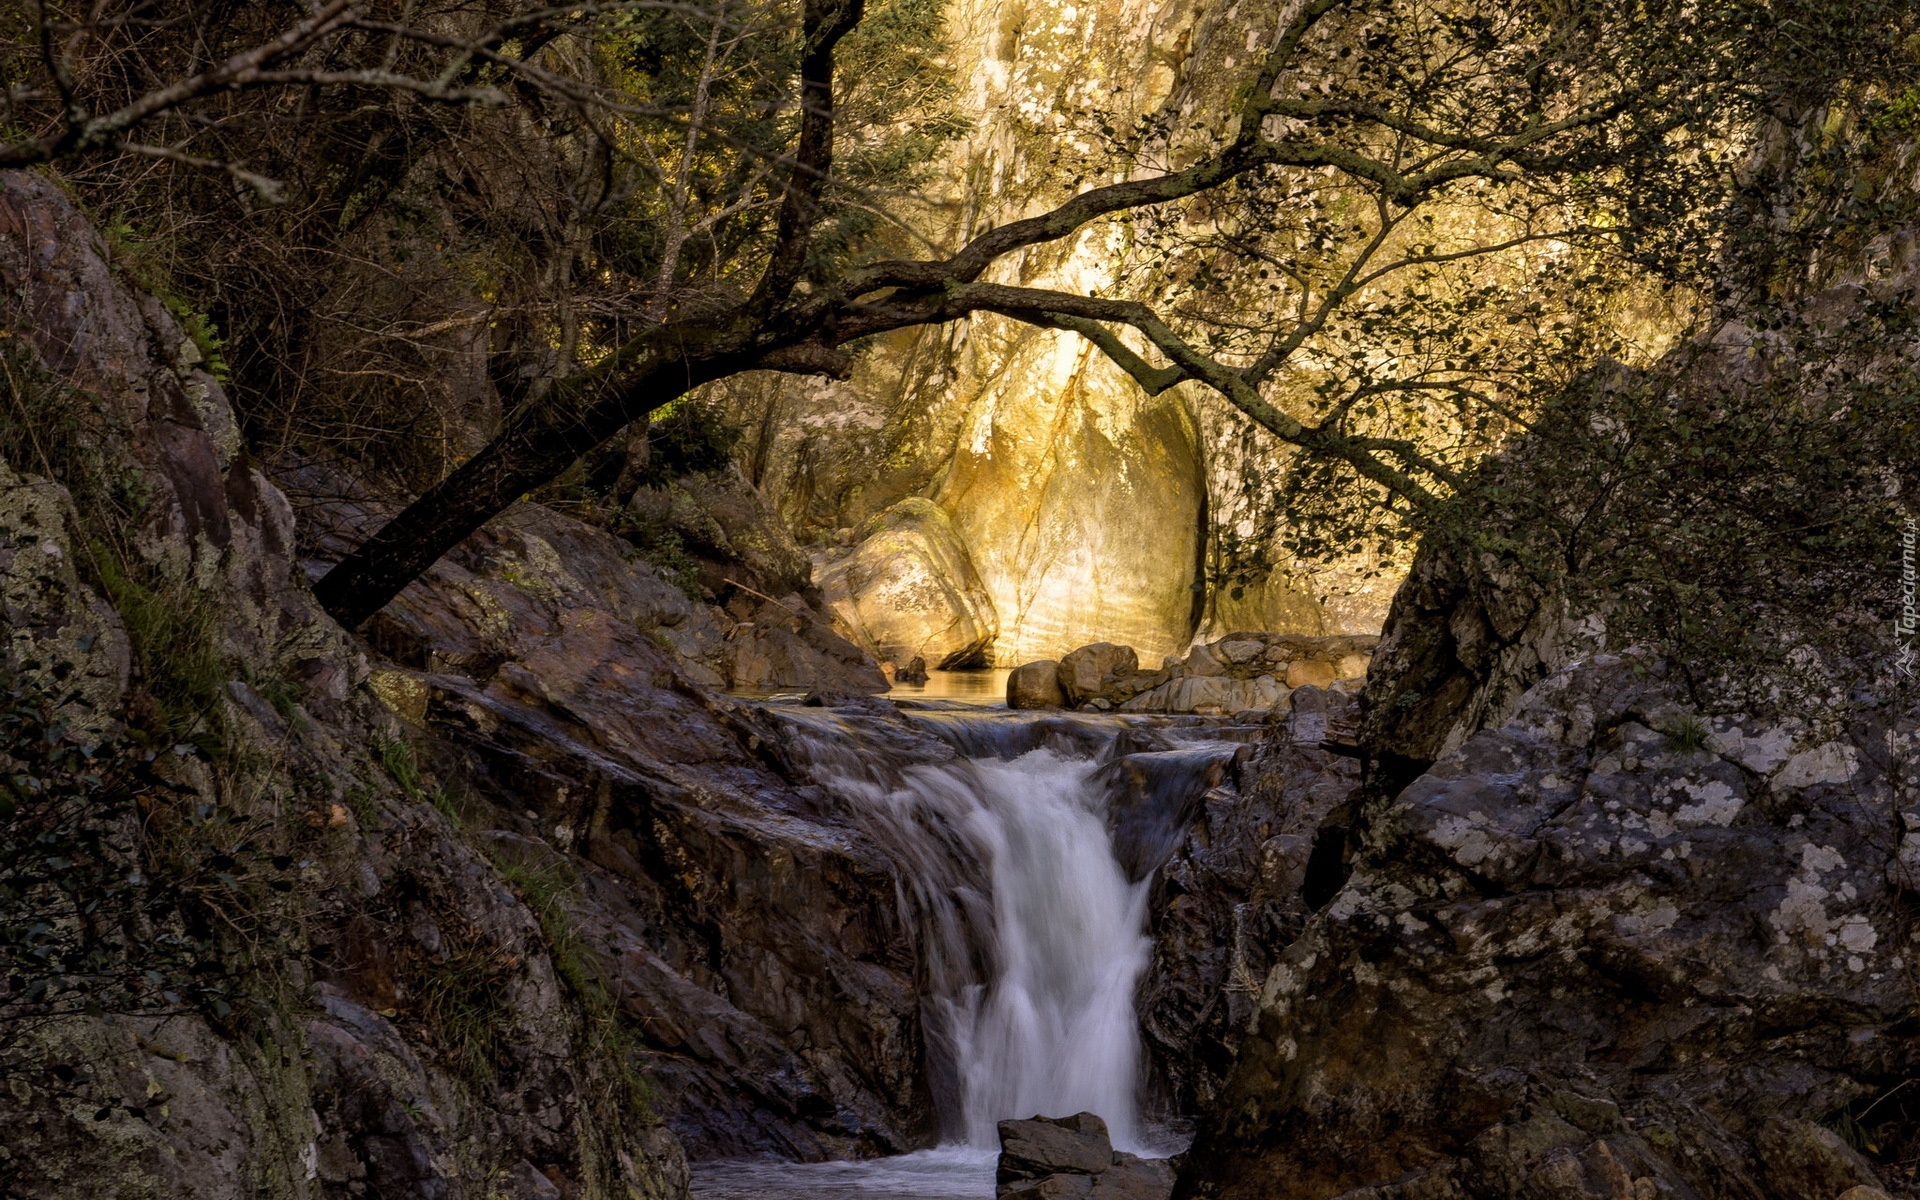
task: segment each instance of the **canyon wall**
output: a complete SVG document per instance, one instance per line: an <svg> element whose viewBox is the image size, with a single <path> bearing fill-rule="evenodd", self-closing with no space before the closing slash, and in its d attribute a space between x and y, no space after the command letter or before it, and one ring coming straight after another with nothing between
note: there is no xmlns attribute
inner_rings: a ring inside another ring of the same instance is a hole
<svg viewBox="0 0 1920 1200"><path fill-rule="evenodd" d="M1185 650L1197 631L1377 632L1396 572L1370 578L1365 560L1296 569L1280 546L1280 532L1255 509L1290 461L1289 448L1249 428L1222 400L1187 386L1152 398L1081 338L988 315L940 328L905 331L877 340L846 382L755 379L725 391L730 410L750 429L744 453L753 476L829 576L866 541L889 532L891 506L914 497L943 508L993 609L970 626L997 630L981 659L1011 665L1103 639L1133 645L1147 663ZM963 0L948 8L948 58L968 129L933 167L915 233L949 251L975 231L1048 209L1083 187L1117 178L1111 153L1137 123L1163 111L1190 125L1255 36L1235 7L1210 11L1187 0L1106 0L1088 5L1042 0ZM1118 223L1092 227L1062 244L1035 248L996 269L995 280L1086 293L1155 291L1158 267L1147 247ZM899 636L872 628L850 591L826 589L847 633L887 659ZM1274 565L1250 583L1221 585L1227 558L1252 554ZM969 633L920 638L930 664L968 648ZM926 624L944 629L957 610L943 602ZM1175 159L1188 132L1159 153Z"/></svg>

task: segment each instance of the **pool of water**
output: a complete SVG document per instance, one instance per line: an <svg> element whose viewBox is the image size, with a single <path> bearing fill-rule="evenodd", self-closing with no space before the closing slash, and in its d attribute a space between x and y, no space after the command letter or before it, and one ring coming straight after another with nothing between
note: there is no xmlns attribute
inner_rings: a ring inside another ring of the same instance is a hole
<svg viewBox="0 0 1920 1200"><path fill-rule="evenodd" d="M992 1200L996 1159L994 1152L965 1146L949 1146L902 1156L854 1162L798 1163L761 1159L696 1163L693 1167L692 1194L697 1200Z"/></svg>
<svg viewBox="0 0 1920 1200"><path fill-rule="evenodd" d="M1012 670L1007 668L956 671L933 670L925 684L896 683L886 695L889 699L947 699L982 704L1003 704L1006 697L1006 681Z"/></svg>
<svg viewBox="0 0 1920 1200"><path fill-rule="evenodd" d="M954 701L974 705L1005 705L1006 683L1011 668L995 668L957 671L933 670L925 684L896 683L884 696L893 700L927 700ZM738 692L733 694L749 699L799 699L805 691L778 692Z"/></svg>

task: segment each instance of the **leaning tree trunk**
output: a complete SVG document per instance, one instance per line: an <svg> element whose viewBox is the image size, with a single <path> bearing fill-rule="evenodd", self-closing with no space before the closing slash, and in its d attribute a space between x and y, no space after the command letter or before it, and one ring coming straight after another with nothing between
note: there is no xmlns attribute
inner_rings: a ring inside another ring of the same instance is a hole
<svg viewBox="0 0 1920 1200"><path fill-rule="evenodd" d="M512 416L499 436L388 522L314 586L321 605L347 629L356 629L448 551L531 490L544 485L623 428L698 386L754 366L739 343L722 349L709 342L697 358L682 331L673 337L658 329L642 339L649 344L631 347L559 386L542 401Z"/></svg>

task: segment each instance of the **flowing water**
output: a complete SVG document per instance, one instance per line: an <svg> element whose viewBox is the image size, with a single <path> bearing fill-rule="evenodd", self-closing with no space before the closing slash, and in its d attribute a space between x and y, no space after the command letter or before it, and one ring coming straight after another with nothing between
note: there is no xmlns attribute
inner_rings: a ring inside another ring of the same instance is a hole
<svg viewBox="0 0 1920 1200"><path fill-rule="evenodd" d="M813 774L899 863L921 933L928 992L923 1001L928 1066L946 1141L938 1150L868 1162L800 1165L767 1161L700 1164L695 1171L695 1195L705 1200L787 1200L890 1196L955 1200L991 1198L999 1119L1091 1111L1105 1118L1117 1148L1150 1155L1172 1148L1140 1121L1141 1047L1134 997L1151 952L1145 913L1151 875L1133 881L1117 856L1109 822L1116 753L1222 736L1219 726L1135 718L997 713L935 703L905 714L912 725L958 751L958 756L885 746L835 713L783 707ZM1200 749L1140 756L1171 761L1175 787L1204 788L1206 766L1233 750L1211 742Z"/></svg>

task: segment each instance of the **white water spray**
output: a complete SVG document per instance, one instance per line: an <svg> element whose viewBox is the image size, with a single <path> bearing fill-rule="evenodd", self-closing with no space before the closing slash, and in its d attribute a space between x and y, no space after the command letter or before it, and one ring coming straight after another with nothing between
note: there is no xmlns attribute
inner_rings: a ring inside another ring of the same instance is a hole
<svg viewBox="0 0 1920 1200"><path fill-rule="evenodd" d="M1064 754L1042 747L1005 761L987 757L908 766L896 774L875 771L873 750L834 739L814 743L815 773L853 808L902 865L920 918L928 986L925 1014L936 1096L945 1111L949 1137L981 1149L997 1149L1000 1119L1092 1111L1106 1120L1117 1147L1142 1149L1139 1104L1141 1046L1134 998L1152 948L1144 928L1148 883L1130 883L1114 855L1093 753Z"/></svg>
<svg viewBox="0 0 1920 1200"><path fill-rule="evenodd" d="M1143 928L1147 883L1129 884L1112 853L1102 799L1092 784L1094 763L1066 760L1043 748L1008 763L977 763L978 802L965 823L990 870L994 927L994 978L936 998L954 1047L968 1143L997 1148L996 1124L1002 1118L1094 1112L1105 1118L1117 1145L1138 1143L1137 1097L1140 1044L1133 997L1152 948Z"/></svg>

